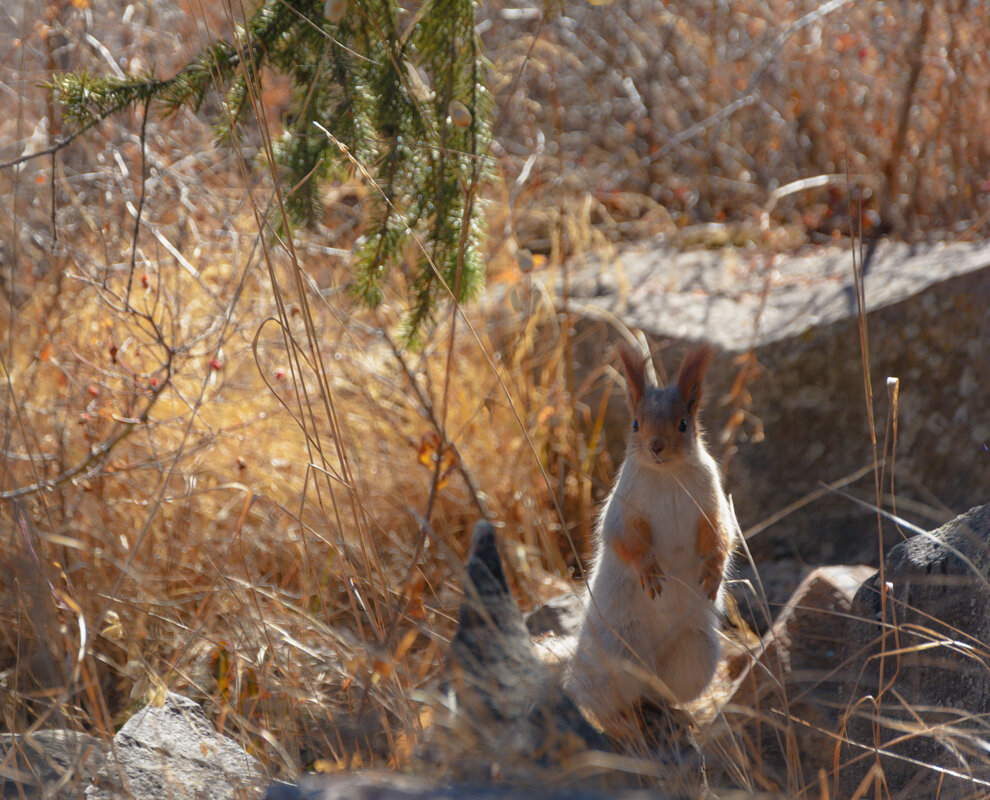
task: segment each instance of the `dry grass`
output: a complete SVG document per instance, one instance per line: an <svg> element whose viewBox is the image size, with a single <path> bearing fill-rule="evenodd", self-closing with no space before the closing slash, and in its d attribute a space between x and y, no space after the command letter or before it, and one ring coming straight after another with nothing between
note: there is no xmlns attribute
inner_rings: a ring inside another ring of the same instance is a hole
<svg viewBox="0 0 990 800"><path fill-rule="evenodd" d="M217 720L279 772L314 764L402 764L409 758L408 733L421 727L414 690L431 687L452 630L469 527L483 506L502 522L520 593L534 602L557 589L572 557L563 518L578 531L591 501L589 460L572 464L574 405L567 395L560 345L544 348L536 330L555 323L553 308L520 283L515 292L536 310L524 323L504 322L496 344L484 317L461 320L452 340L446 318L417 353L402 353L392 341L404 288L398 278L389 302L374 314L357 307L346 290L346 261L325 248L349 248L361 231L368 187L355 182L327 199L327 228L315 234L301 233L293 255L257 232L272 203L269 176L251 171L250 153L216 153L202 120L183 114L166 124L151 119L144 151L149 179L141 185L140 119L114 119L58 157L53 228L48 158L2 173L3 189L16 210L5 232L3 371L5 403L1 667L5 688L0 714L7 730L66 724L107 735L141 703L165 686L203 699ZM48 63L43 45L55 34L29 18L16 69L20 121L8 123L6 157L15 155L45 109L39 83ZM152 15L126 32L107 20L95 36L115 51L149 53L166 15ZM86 60L80 15L65 8L67 66ZM194 9L174 34L174 44L193 39L196 26L220 30L225 20ZM143 193L142 225L134 246L134 212ZM266 101L278 108L278 83ZM173 62L190 55L177 45Z"/></svg>
<svg viewBox="0 0 990 800"><path fill-rule="evenodd" d="M987 141L966 133L987 127L990 91L990 10L980 2L876 3L757 0L651 3L634 1L567 5L566 17L548 22L492 10L491 29L504 70L494 83L509 101L501 129L513 178L527 157L536 156L525 188L514 200L519 240L535 252L582 252L588 241L559 215L585 222L597 242L660 235L680 241L691 226L721 223L731 226L735 242L767 242L777 246L849 233L849 199L860 208L864 232L880 224L905 239L944 234L979 237L988 234ZM781 195L781 189L818 176L825 182ZM764 214L777 235L760 234Z"/></svg>
<svg viewBox="0 0 990 800"><path fill-rule="evenodd" d="M220 726L256 753L275 776L307 767L407 766L454 623L469 527L483 507L499 522L517 594L529 606L564 588L586 545L590 517L614 467L599 438L602 406L585 404L591 385L574 386L566 325L517 265L519 247L559 256L620 238L670 232L689 223L738 219L758 222L775 186L817 173L870 173L876 186L896 186L895 213L914 229L987 233L985 137L962 138L988 118L986 6L935 3L922 66L902 144L897 144L905 43L920 23L888 7L848 9L790 34L751 88L762 55L804 12L779 16L779 3L738 1L711 17L701 8L574 8L580 33L561 22L510 25L495 5L490 32L499 92L502 184L491 188L491 283L506 283L505 301L444 315L419 352L401 352L391 339L405 291L397 275L388 302L374 314L355 305L347 291L346 253L361 233L372 187L357 180L330 193L321 229L299 234L293 252L272 239L262 224L272 206L270 174L252 168L253 151L216 152L203 120L184 113L166 122L151 118L142 144L139 114L113 119L57 156L0 171L0 190L11 210L0 237L0 375L5 406L0 481L0 727L15 731L58 725L109 735L137 706L165 687L199 698ZM53 69L156 63L164 74L229 25L223 9L161 2L138 11L120 2L107 15L57 2L42 10L24 2L0 47L8 113L0 124L0 160L43 147L58 128L40 122L54 112L38 84ZM823 189L779 204L771 223L827 231L840 202ZM276 80L262 99L271 126L285 99ZM651 51L637 29L661 31L667 55ZM622 76L626 70L645 107L639 110ZM681 142L671 136L717 116Z"/></svg>

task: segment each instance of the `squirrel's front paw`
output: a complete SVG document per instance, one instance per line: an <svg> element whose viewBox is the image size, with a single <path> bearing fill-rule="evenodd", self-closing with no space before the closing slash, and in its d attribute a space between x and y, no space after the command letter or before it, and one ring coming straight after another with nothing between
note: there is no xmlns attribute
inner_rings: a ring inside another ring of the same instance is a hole
<svg viewBox="0 0 990 800"><path fill-rule="evenodd" d="M653 600L661 595L663 586L666 580L666 576L657 561L654 558L643 570L640 575L640 583L643 590L647 592Z"/></svg>
<svg viewBox="0 0 990 800"><path fill-rule="evenodd" d="M700 583L703 592L710 600L715 601L722 583L723 575L724 559L718 558L708 558L703 561Z"/></svg>

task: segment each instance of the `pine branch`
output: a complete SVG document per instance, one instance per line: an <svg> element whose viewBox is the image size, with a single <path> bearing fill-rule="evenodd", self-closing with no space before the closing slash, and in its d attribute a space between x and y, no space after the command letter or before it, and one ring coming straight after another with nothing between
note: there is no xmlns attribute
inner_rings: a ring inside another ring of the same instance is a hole
<svg viewBox="0 0 990 800"><path fill-rule="evenodd" d="M408 236L415 235L428 246L409 285L410 310L405 326L409 341L452 291L457 303L475 296L484 280L484 266L478 251L484 228L473 195L487 175L484 157L490 141L491 102L483 83L485 64L475 30L473 0L431 0L417 13L417 23L402 37L398 0L351 0L339 21L324 20L321 0L266 0L239 28L231 41L216 41L168 80L149 75L124 78L95 76L86 71L52 76L51 85L77 135L114 113L141 104L156 103L166 117L184 107L198 112L210 90L223 93L223 106L214 120L214 138L224 146L236 145L252 93L260 92L260 77L265 69L290 77L294 90L285 132L277 138L274 150L278 166L285 167L287 208L291 224L311 223L321 215L321 189L328 181L346 176L358 165L382 191L370 235L356 250L354 292L371 307L381 302L391 266L402 260ZM316 123L330 132L342 149L318 132ZM455 102L463 111L451 117ZM433 87L422 87L421 73Z"/></svg>

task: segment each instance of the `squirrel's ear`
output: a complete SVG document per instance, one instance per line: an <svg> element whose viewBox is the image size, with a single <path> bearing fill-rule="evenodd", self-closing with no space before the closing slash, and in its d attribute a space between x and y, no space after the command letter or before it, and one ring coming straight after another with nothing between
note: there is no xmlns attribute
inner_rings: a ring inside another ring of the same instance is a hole
<svg viewBox="0 0 990 800"><path fill-rule="evenodd" d="M645 391L645 359L643 355L624 341L620 341L617 347L618 353L622 363L626 379L626 387L627 397L631 410L635 414L641 399Z"/></svg>
<svg viewBox="0 0 990 800"><path fill-rule="evenodd" d="M679 371L677 379L677 385L687 405L689 413L693 416L701 405L703 390L703 381L714 356L714 349L706 343L693 349L686 354Z"/></svg>

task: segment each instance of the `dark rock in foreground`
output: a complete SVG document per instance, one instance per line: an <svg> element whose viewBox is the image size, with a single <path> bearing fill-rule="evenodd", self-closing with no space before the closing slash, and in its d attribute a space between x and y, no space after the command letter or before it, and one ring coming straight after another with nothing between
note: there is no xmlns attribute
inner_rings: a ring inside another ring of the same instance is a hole
<svg viewBox="0 0 990 800"><path fill-rule="evenodd" d="M277 784L270 788L265 800L613 800L664 800L664 796L652 791L638 790L619 790L601 791L569 787L563 788L530 788L462 783L439 787L434 780L385 772L372 772L360 774L344 774L332 776L303 776L298 786L289 784Z"/></svg>
<svg viewBox="0 0 990 800"><path fill-rule="evenodd" d="M843 749L843 760L850 762L843 774L846 791L853 791L869 768L878 760L894 796L911 797L964 798L990 796L990 570L990 508L989 504L971 510L931 533L921 533L889 550L882 577L888 587L884 598L880 573L857 591L846 630L844 657L857 668L848 672L844 699L851 710L847 733L853 744ZM878 758L873 751L877 745L883 752Z"/></svg>
<svg viewBox="0 0 990 800"><path fill-rule="evenodd" d="M446 707L453 713L436 728L444 734L432 740L424 756L449 763L452 756L457 760L461 774L491 775L493 763L504 776L532 776L535 771L590 749L608 750L606 739L585 720L547 665L538 658L522 616L506 580L494 528L485 520L475 526L464 582L465 597L460 610L458 627L451 644L446 682Z"/></svg>

